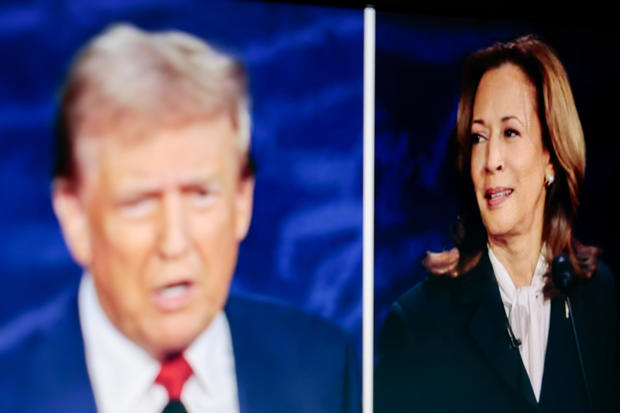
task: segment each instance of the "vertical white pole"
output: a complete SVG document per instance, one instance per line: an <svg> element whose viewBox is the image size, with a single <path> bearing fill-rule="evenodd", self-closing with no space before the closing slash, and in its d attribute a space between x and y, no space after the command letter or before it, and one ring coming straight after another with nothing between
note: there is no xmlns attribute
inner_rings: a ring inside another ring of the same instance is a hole
<svg viewBox="0 0 620 413"><path fill-rule="evenodd" d="M373 370L374 350L373 346L374 302L374 150L375 146L374 135L375 99L375 10L371 7L366 7L364 11L364 44L363 127L363 254L363 365L362 373L363 409L365 413L373 413Z"/></svg>

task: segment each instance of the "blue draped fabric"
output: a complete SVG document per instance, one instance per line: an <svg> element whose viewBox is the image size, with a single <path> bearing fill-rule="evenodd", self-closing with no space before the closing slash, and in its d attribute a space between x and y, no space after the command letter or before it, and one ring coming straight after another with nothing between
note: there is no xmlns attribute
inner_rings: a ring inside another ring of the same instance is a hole
<svg viewBox="0 0 620 413"><path fill-rule="evenodd" d="M129 22L148 30L177 29L187 31L240 58L248 68L251 85L253 126L252 155L257 165L254 217L247 239L243 242L232 289L273 297L332 320L355 335L361 347L362 177L362 57L363 22L362 11L309 6L227 1L207 2L184 0L72 0L62 1L44 0L40 1L5 1L0 7L0 140L0 187L3 193L0 205L0 222L4 243L0 251L0 325L13 332L22 320L30 319L42 305L80 277L80 270L70 258L50 205L50 188L53 152L53 121L57 105L57 94L72 57L85 42L113 22Z"/></svg>

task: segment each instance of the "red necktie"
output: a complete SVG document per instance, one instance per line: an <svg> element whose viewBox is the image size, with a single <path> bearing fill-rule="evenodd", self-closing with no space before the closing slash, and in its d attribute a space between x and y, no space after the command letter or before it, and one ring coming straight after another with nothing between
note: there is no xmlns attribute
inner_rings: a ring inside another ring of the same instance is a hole
<svg viewBox="0 0 620 413"><path fill-rule="evenodd" d="M164 386L168 393L170 401L176 400L180 400L181 393L184 385L193 372L191 367L181 353L164 362L158 375L155 382Z"/></svg>

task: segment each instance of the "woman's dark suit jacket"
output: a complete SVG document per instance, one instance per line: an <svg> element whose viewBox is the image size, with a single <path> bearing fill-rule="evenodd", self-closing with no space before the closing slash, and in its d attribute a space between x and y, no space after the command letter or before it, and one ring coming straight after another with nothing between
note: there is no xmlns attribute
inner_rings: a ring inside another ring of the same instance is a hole
<svg viewBox="0 0 620 413"><path fill-rule="evenodd" d="M485 252L476 268L459 277L430 276L401 297L393 306L381 333L379 348L380 356L375 372L375 412L585 412L589 410L570 321L566 318L564 300L561 296L552 300L549 332L540 399L537 403L517 347L511 345L507 329L508 322L489 258ZM573 286L569 293L595 412L617 412L615 394L620 391L617 385L617 324L613 275L603 263L599 263L599 270L590 280Z"/></svg>

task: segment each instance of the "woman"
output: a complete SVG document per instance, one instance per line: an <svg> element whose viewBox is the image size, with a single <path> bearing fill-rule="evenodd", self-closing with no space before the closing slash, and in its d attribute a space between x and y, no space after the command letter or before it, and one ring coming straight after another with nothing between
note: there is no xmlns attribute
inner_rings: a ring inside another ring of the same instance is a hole
<svg viewBox="0 0 620 413"><path fill-rule="evenodd" d="M585 147L583 134L565 70L549 47L530 35L476 52L466 63L457 117L456 137L458 148L457 164L461 179L462 199L460 222L455 233L455 249L426 256L425 265L432 275L401 297L393 306L381 334L379 362L375 371L375 412L417 411L527 412L616 411L614 396L617 379L616 350L616 313L612 273L597 259L598 249L582 245L574 239L572 229L585 170ZM568 274L564 280L552 281L552 274Z"/></svg>

